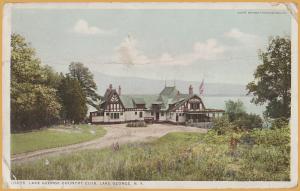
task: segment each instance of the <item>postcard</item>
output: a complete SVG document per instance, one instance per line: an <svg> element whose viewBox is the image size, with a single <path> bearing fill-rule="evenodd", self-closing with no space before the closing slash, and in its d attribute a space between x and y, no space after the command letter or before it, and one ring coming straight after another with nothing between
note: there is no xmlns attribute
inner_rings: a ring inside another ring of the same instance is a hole
<svg viewBox="0 0 300 191"><path fill-rule="evenodd" d="M2 65L3 131L2 174L3 188L179 188L183 189L200 188L293 188L298 184L298 34L297 7L290 3L6 3L3 8Z"/></svg>

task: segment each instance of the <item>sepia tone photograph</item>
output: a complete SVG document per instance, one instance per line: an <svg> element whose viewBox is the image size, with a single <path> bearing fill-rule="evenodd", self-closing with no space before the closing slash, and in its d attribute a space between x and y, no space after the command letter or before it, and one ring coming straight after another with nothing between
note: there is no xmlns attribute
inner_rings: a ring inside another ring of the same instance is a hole
<svg viewBox="0 0 300 191"><path fill-rule="evenodd" d="M3 181L6 188L246 188L289 188L297 185L297 137L298 119L297 115L298 57L296 6L292 4L270 3L67 3L60 4L49 3L13 3L4 5L3 28L3 99L7 100L3 105Z"/></svg>

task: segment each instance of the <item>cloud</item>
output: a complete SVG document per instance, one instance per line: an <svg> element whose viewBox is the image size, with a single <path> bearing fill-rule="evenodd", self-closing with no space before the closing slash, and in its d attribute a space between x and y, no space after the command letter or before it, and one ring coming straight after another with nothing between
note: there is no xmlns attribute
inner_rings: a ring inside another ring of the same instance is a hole
<svg viewBox="0 0 300 191"><path fill-rule="evenodd" d="M94 35L99 34L106 35L114 33L112 32L114 31L104 30L99 28L95 26L90 26L88 22L86 20L80 19L74 24L73 30L75 33L89 35Z"/></svg>
<svg viewBox="0 0 300 191"><path fill-rule="evenodd" d="M220 45L216 39L209 39L204 42L195 42L191 52L183 53L184 54L174 56L167 52L163 53L157 58L150 58L143 53L143 52L138 49L138 41L131 37L127 37L116 49L117 53L118 63L130 65L148 64L165 65L189 65L197 61L204 60L210 60L216 58L224 53L225 49L222 45Z"/></svg>
<svg viewBox="0 0 300 191"><path fill-rule="evenodd" d="M237 28L232 28L230 31L225 33L224 36L235 40L241 43L246 44L252 44L260 41L261 39L257 36L252 34L246 33L245 33L241 31Z"/></svg>
<svg viewBox="0 0 300 191"><path fill-rule="evenodd" d="M123 64L132 65L141 64L145 64L149 63L149 59L139 50L137 48L137 40L134 39L129 36L128 37L124 39L116 49L117 53L118 61L116 62L119 62Z"/></svg>

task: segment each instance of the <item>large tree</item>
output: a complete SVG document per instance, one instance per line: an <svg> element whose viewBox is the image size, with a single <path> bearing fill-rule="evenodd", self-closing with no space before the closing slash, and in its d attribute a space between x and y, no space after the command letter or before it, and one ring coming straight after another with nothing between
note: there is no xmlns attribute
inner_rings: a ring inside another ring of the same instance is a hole
<svg viewBox="0 0 300 191"><path fill-rule="evenodd" d="M229 100L225 102L225 112L228 117L229 121L231 122L235 120L243 114L246 113L245 110L245 108L243 102L240 100L235 101Z"/></svg>
<svg viewBox="0 0 300 191"><path fill-rule="evenodd" d="M58 120L61 107L58 101L58 98L56 94L56 89L49 85L49 76L51 72L50 68L46 69L42 66L40 60L36 57L34 49L26 42L25 38L18 34L12 34L11 39L11 115L11 131L20 131L38 128L43 126L52 124Z"/></svg>
<svg viewBox="0 0 300 191"><path fill-rule="evenodd" d="M11 129L13 132L18 131L24 131L34 129L36 129L53 124L59 120L59 113L61 106L58 101L56 94L56 90L52 88L48 88L42 85L38 85L27 83L16 83L11 89Z"/></svg>
<svg viewBox="0 0 300 191"><path fill-rule="evenodd" d="M61 99L61 102L63 106L62 113L61 112L62 118L63 118L75 123L78 123L84 120L85 117L88 109L86 103L86 97L83 90L82 89L78 80L70 77L68 74L66 77L61 80L61 84L58 88L58 93Z"/></svg>
<svg viewBox="0 0 300 191"><path fill-rule="evenodd" d="M282 37L278 37L271 38L268 46L265 51L260 51L259 56L262 62L257 68L254 74L254 81L250 82L247 86L248 94L253 94L254 98L251 100L256 104L267 104L265 115L272 118L277 118L281 117L290 118L291 88L291 42L289 38Z"/></svg>
<svg viewBox="0 0 300 191"><path fill-rule="evenodd" d="M94 81L93 75L88 68L83 65L82 63L78 62L72 62L69 66L69 76L78 80L82 89L83 89L84 93L85 94L87 99L87 103L92 106L97 107L97 103L100 99L101 97L96 93L97 87L96 83Z"/></svg>

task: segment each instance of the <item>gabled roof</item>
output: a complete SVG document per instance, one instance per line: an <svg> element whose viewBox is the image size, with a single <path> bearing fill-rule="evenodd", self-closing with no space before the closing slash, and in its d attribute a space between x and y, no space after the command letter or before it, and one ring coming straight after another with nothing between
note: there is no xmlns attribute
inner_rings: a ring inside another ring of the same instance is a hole
<svg viewBox="0 0 300 191"><path fill-rule="evenodd" d="M143 98L143 99L145 103L145 107L147 108L151 108L152 104L157 98L159 96L155 95L133 95L134 98Z"/></svg>
<svg viewBox="0 0 300 191"><path fill-rule="evenodd" d="M129 95L121 95L120 98L125 108L134 108L134 104L131 96Z"/></svg>
<svg viewBox="0 0 300 191"><path fill-rule="evenodd" d="M200 99L200 101L203 105L203 106L205 110L205 106L202 100L199 96L195 94L191 95L185 94L185 98L180 100L177 102L176 103L174 108L171 109L177 109L185 102L194 97L196 97Z"/></svg>
<svg viewBox="0 0 300 191"><path fill-rule="evenodd" d="M141 97L138 97L134 98L133 96L133 100L134 104L145 104L145 100Z"/></svg>
<svg viewBox="0 0 300 191"><path fill-rule="evenodd" d="M161 91L159 95L162 96L168 97L172 97L176 96L176 95L178 91L175 86L171 86L173 87L166 87Z"/></svg>
<svg viewBox="0 0 300 191"><path fill-rule="evenodd" d="M155 95L121 95L120 98L123 103L123 104L125 107L126 108L134 108L135 106L135 104L145 104L146 109L147 108L150 108L157 98L159 96Z"/></svg>
<svg viewBox="0 0 300 191"><path fill-rule="evenodd" d="M119 96L121 101L125 108L135 108L137 103L138 104L145 104L146 109L147 108L151 108L153 103L154 104L158 104L162 110L169 110L170 106L175 107L179 107L182 103L193 97L198 95L195 95L183 94L178 91L175 86L171 86L173 87L166 87L158 94L160 95L123 95ZM106 106L105 105L107 100L115 93L117 94L117 91L114 89L107 89L104 96L104 100L101 104L100 102L100 107Z"/></svg>

